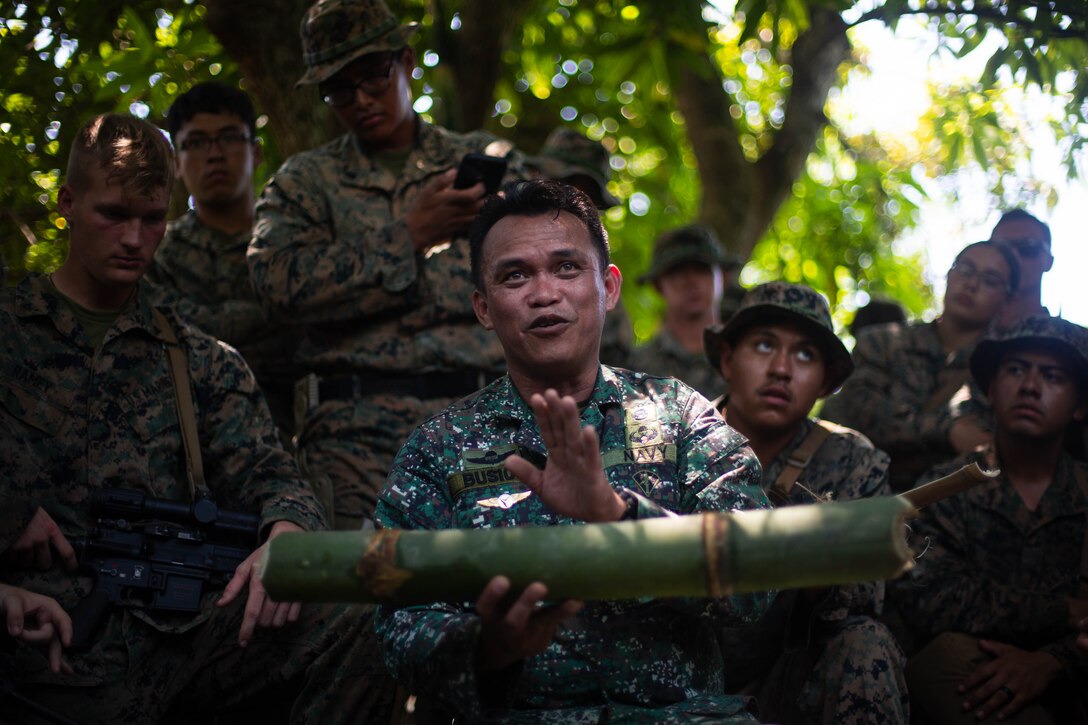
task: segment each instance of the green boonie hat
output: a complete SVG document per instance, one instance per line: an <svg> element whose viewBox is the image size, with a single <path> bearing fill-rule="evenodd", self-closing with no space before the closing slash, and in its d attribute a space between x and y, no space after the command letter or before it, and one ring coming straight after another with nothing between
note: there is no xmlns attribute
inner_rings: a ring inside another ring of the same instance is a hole
<svg viewBox="0 0 1088 725"><path fill-rule="evenodd" d="M594 141L575 129L560 125L549 134L537 157L527 159L528 164L539 169L541 173L549 178L561 181L580 175L588 177L594 181L597 187L597 194L590 194L595 204L602 209L620 205L620 201L607 190L607 183L612 174L609 151L598 141Z"/></svg>
<svg viewBox="0 0 1088 725"><path fill-rule="evenodd" d="M826 357L825 362L829 386L824 395L829 394L841 386L855 369L851 355L835 333L827 300L823 295L806 286L779 281L753 287L744 297L739 308L727 322L709 327L704 332L704 348L708 361L717 370L721 370L721 352L723 343L734 343L741 333L753 324L787 321L799 324L814 335L824 345Z"/></svg>
<svg viewBox="0 0 1088 725"><path fill-rule="evenodd" d="M1004 355L1011 349L1029 346L1036 346L1070 356L1080 368L1073 373L1080 378L1080 387L1088 386L1088 329L1057 317L1035 316L1023 319L1005 332L982 340L977 344L969 360L970 370L977 383L986 391Z"/></svg>
<svg viewBox="0 0 1088 725"><path fill-rule="evenodd" d="M297 81L296 86L321 83L334 75L350 62L369 53L399 50L405 46L418 29L418 23L399 25L396 18L382 0L318 0L305 14L300 27L303 56L308 71Z"/></svg>
<svg viewBox="0 0 1088 725"><path fill-rule="evenodd" d="M655 243L649 269L638 279L640 283L653 282L679 264L690 262L702 263L711 266L730 267L739 263L739 259L726 254L715 232L708 227L700 224L693 224L668 231L659 236Z"/></svg>

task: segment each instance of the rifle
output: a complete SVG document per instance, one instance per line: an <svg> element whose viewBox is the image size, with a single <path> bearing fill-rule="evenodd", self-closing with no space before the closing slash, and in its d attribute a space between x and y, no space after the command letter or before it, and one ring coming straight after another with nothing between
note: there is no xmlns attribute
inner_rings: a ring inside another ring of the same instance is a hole
<svg viewBox="0 0 1088 725"><path fill-rule="evenodd" d="M90 506L95 525L91 535L73 542L80 559L80 571L96 580L93 590L70 611L73 627L72 651L86 651L93 645L96 635L111 606L138 608L153 612L176 613L199 613L204 591L225 587L238 567L257 547L259 518L253 514L220 510L209 497L199 497L192 503L153 498L137 490L104 489L92 495Z"/></svg>

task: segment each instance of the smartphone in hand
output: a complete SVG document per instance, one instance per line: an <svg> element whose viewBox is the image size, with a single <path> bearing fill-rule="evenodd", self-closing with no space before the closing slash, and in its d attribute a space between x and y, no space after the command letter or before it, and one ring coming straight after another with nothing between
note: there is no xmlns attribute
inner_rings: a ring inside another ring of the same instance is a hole
<svg viewBox="0 0 1088 725"><path fill-rule="evenodd" d="M500 187L507 165L506 159L474 152L470 152L463 157L459 165L453 187L459 189L468 188L478 183L483 182L487 194L495 193Z"/></svg>

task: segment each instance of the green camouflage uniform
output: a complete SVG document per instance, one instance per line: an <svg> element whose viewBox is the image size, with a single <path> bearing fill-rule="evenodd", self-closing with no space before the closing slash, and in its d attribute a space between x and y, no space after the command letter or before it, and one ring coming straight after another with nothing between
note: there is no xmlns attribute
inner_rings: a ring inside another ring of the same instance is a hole
<svg viewBox="0 0 1088 725"><path fill-rule="evenodd" d="M424 185L459 162L464 153L483 150L494 138L481 132L462 135L419 121L417 141L398 176L367 156L350 132L327 145L290 157L267 185L256 207L256 223L248 260L257 296L273 315L306 326L297 357L308 372L331 378L354 375L373 382L391 376L455 371L477 376L481 383L443 397L422 398L395 393L324 400L306 412L297 443L306 474L330 477L335 495L335 528L355 528L372 516L377 494L400 447L416 425L501 372L505 361L496 337L478 324L470 304L473 290L467 241L461 238L416 254L403 215Z"/></svg>
<svg viewBox="0 0 1088 725"><path fill-rule="evenodd" d="M376 625L389 667L406 687L468 717L468 721L595 723L606 717L615 722L718 722L732 718L750 722L743 698L723 694L724 663L714 636L715 628L729 622L752 621L765 611L771 595L763 593L718 599L588 602L573 622L560 628L546 651L480 682L474 667L480 623L471 603L457 605L445 603L398 609L380 608ZM639 497L639 517L766 507L767 501L759 486L759 463L740 435L728 427L701 396L676 381L602 366L594 391L582 413L582 422L598 431L605 470L615 489L626 488ZM532 412L506 377L447 409L418 428L399 455L378 503L376 519L380 526L413 529L480 528L502 526L578 525L574 520L554 514L505 470L503 460L514 451L543 467L547 454Z"/></svg>
<svg viewBox="0 0 1088 725"><path fill-rule="evenodd" d="M1084 544L1088 501L1076 481L1076 470L1088 477L1088 466L1063 453L1052 481L1033 512L1027 509L1016 490L1004 476L923 509L922 516L911 523L913 548L924 551L912 571L892 584L890 593L920 646L943 632L960 632L1051 654L1061 663L1065 677L1083 683L1088 677L1088 655L1074 645L1076 634L1069 627L1067 598L1077 596ZM976 461L984 468L992 468L993 452L990 448L964 455L929 472L924 480L932 480Z"/></svg>
<svg viewBox="0 0 1088 725"><path fill-rule="evenodd" d="M952 355L944 352L938 339L936 323L922 323L878 325L860 332L853 354L857 370L837 394L828 399L821 412L823 417L859 431L869 437L876 446L890 454L892 461L892 487L899 492L910 487L922 471L955 455L947 438L953 421L953 410L949 403L959 388L954 382L968 382L967 362L974 347L962 349ZM937 392L948 390L947 398L930 403Z"/></svg>
<svg viewBox="0 0 1088 725"><path fill-rule="evenodd" d="M707 398L712 399L723 393L726 386L724 381L716 369L709 365L703 351L689 352L664 329L644 344L633 349L629 357L628 368L655 375L665 375L675 377L694 388Z"/></svg>
<svg viewBox="0 0 1088 725"><path fill-rule="evenodd" d="M905 656L889 631L875 619L882 611L884 588L882 581L831 588L813 603L800 590L781 591L765 617L752 627L727 629L723 634L723 654L736 676L726 681L730 689L754 687L760 707L760 717L768 722L795 723L908 723L909 701L903 675ZM890 495L887 477L888 457L856 431L832 425L833 432L821 445L790 492L789 506ZM816 424L812 419L803 422L790 442L763 471L765 490L782 474L788 460Z"/></svg>
<svg viewBox="0 0 1088 725"><path fill-rule="evenodd" d="M145 277L153 286L157 304L172 306L187 322L237 348L256 377L272 411L274 421L288 441L294 432L293 401L294 383L302 374L292 359L301 330L271 322L253 294L245 254L253 232L249 230L233 235L227 235L202 223L193 209L186 214L170 223Z"/></svg>
<svg viewBox="0 0 1088 725"><path fill-rule="evenodd" d="M0 295L0 417L11 432L0 443L0 550L9 546L40 505L70 541L90 533L93 525L87 506L91 495L103 487L136 488L154 497L189 501L184 455L164 340L155 322L143 283L95 349L74 313L41 276L32 276ZM67 654L75 674L53 676L40 652L20 644L0 652L0 670L20 680L27 695L88 722L157 722L175 701L217 709L272 687L299 699L285 703L294 721L329 721L373 713L388 716L388 689L370 659L369 608L306 607L299 623L280 630L261 629L244 651L235 645L246 597L223 609L214 609L215 592L207 594L200 615L154 615L134 609L112 610L88 654ZM189 362L193 402L208 486L220 507L259 514L262 538L276 520L292 521L307 530L323 527L323 512L288 454L279 446L269 414L250 371L234 350L186 325L169 309L165 310ZM0 580L53 597L70 609L88 593L92 583L85 577L67 575L57 566L46 572L16 570L7 562L0 567Z"/></svg>

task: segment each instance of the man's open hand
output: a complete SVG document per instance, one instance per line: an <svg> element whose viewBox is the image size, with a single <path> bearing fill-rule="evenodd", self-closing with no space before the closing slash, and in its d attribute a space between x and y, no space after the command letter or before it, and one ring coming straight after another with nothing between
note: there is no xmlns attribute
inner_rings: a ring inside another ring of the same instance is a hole
<svg viewBox="0 0 1088 725"><path fill-rule="evenodd" d="M256 626L269 627L283 627L286 623L297 621L301 611L301 603L276 603L269 598L259 578L259 564L270 541L282 533L292 531L304 531L299 525L286 521L278 521L273 524L267 541L241 563L216 604L219 607L225 607L235 600L248 584L249 590L238 640L239 646L246 647L252 636Z"/></svg>
<svg viewBox="0 0 1088 725"><path fill-rule="evenodd" d="M506 468L536 494L545 505L558 514L589 522L619 521L625 509L624 502L612 488L604 472L596 432L590 425L582 429L576 403L570 396L560 397L554 389L548 389L544 395L534 394L529 402L538 423L547 452L547 463L542 471L515 454L506 460Z"/></svg>

